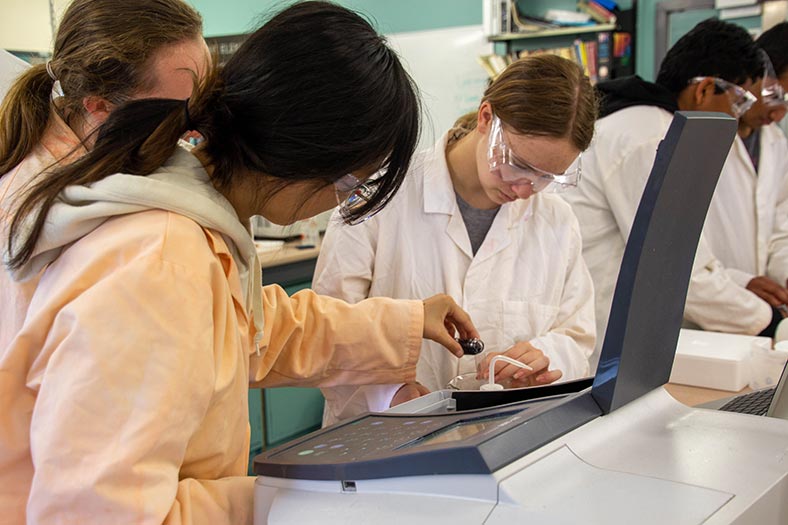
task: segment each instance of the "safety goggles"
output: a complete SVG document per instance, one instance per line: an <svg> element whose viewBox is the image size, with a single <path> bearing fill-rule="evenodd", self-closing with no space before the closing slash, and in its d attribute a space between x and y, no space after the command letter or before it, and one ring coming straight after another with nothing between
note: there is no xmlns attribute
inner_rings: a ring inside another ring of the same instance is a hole
<svg viewBox="0 0 788 525"><path fill-rule="evenodd" d="M780 106L778 105L788 106L788 95L780 83L770 59L766 51L760 50L761 57L764 64L764 73L762 77L761 88L761 99L764 104L768 106Z"/></svg>
<svg viewBox="0 0 788 525"><path fill-rule="evenodd" d="M731 109L734 117L738 118L748 111L757 100L754 95L744 88L733 83L717 77L709 77L699 76L691 79L689 84L701 82L707 78L711 78L714 82L716 94L727 93L731 99Z"/></svg>
<svg viewBox="0 0 788 525"><path fill-rule="evenodd" d="M493 115L489 140L488 153L488 160L490 172L505 182L512 185L530 184L534 193L543 191L553 193L562 192L569 188L576 187L581 177L581 160L578 156L576 169L559 174L551 173L535 167L522 160L516 158L511 149L506 143L501 120L497 116Z"/></svg>
<svg viewBox="0 0 788 525"><path fill-rule="evenodd" d="M334 188L340 213L344 219L353 215L370 201L374 195L379 181L375 179L367 181L361 181L352 174L347 174L334 182ZM348 222L347 223L351 225L359 224L367 220L379 212L382 207L382 205L361 217Z"/></svg>

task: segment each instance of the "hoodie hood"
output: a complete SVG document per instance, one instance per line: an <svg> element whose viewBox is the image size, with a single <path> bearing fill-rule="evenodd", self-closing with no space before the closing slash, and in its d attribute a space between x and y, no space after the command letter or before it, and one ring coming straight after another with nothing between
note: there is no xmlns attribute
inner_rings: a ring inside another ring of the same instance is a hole
<svg viewBox="0 0 788 525"><path fill-rule="evenodd" d="M212 185L208 175L198 158L179 146L170 159L155 172L145 176L114 174L88 186L70 186L63 191L51 208L32 256L25 265L10 273L16 281L24 281L38 274L72 243L87 235L112 217L154 209L170 211L192 219L202 227L213 230L222 235L238 267L247 310L255 325L255 347L259 350L258 345L263 335L262 272L249 225L243 226L231 204ZM4 251L4 261L9 260L8 253ZM27 222L32 223L32 215Z"/></svg>
<svg viewBox="0 0 788 525"><path fill-rule="evenodd" d="M630 107L639 105L656 106L673 113L678 110L677 99L676 95L660 85L646 81L638 76L630 76L601 83L595 86L601 97L600 119L617 111Z"/></svg>

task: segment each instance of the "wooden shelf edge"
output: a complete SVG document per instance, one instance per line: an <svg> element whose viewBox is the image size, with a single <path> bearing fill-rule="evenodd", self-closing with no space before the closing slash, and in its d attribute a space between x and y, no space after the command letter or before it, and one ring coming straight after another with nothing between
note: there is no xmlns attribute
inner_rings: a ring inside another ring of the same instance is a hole
<svg viewBox="0 0 788 525"><path fill-rule="evenodd" d="M544 31L535 31L531 33L508 33L499 35L495 35L488 37L488 41L493 42L499 42L515 40L528 39L547 37L599 32L608 31L612 31L617 28L616 24L597 24L599 25L570 27L542 30Z"/></svg>

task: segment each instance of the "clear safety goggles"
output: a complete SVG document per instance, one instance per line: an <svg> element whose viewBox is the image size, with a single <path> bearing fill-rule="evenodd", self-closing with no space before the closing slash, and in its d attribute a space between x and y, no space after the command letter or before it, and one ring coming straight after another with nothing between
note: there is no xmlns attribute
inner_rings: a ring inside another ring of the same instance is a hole
<svg viewBox="0 0 788 525"><path fill-rule="evenodd" d="M377 180L360 181L358 178L351 174L347 174L334 182L334 187L340 214L344 217L349 217L368 203L375 194L378 182ZM370 213L347 223L353 225L360 224L373 216L381 210L382 206L372 210Z"/></svg>
<svg viewBox="0 0 788 525"><path fill-rule="evenodd" d="M720 93L727 93L731 100L731 109L734 117L738 118L748 111L757 100L754 95L744 88L733 83L717 77L709 77L699 76L691 79L689 83L697 83L701 82L707 78L711 78L714 82L715 88L715 92Z"/></svg>
<svg viewBox="0 0 788 525"><path fill-rule="evenodd" d="M780 83L770 59L765 51L760 50L761 55L764 65L764 73L762 77L761 88L761 99L764 104L768 106L780 106L778 105L788 106L788 95Z"/></svg>
<svg viewBox="0 0 788 525"><path fill-rule="evenodd" d="M577 158L576 169L567 171L561 174L551 173L532 166L526 162L516 158L504 138L502 122L497 116L493 115L489 140L488 153L488 160L490 172L505 182L512 185L530 184L534 193L543 191L553 193L562 192L569 188L576 187L581 177L581 157Z"/></svg>

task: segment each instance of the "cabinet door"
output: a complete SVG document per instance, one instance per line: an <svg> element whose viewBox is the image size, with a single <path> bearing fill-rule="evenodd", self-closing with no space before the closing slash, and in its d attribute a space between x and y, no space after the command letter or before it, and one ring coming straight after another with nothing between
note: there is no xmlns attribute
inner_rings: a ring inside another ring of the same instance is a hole
<svg viewBox="0 0 788 525"><path fill-rule="evenodd" d="M322 422L324 399L319 389L313 388L273 388L264 390L265 448L271 448L320 428Z"/></svg>

